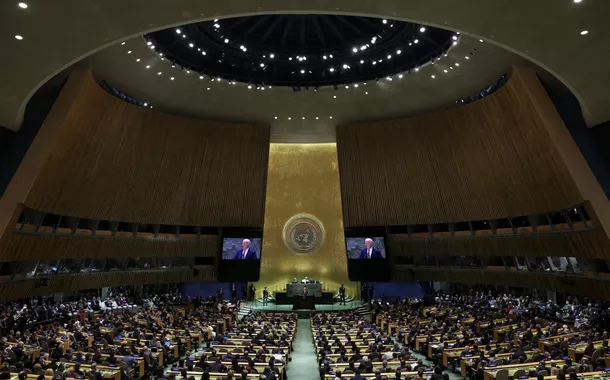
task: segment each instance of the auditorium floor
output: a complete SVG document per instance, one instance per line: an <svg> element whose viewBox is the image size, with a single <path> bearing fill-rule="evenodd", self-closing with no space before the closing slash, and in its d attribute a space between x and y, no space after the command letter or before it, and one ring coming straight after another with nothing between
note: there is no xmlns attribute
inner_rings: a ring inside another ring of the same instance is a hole
<svg viewBox="0 0 610 380"><path fill-rule="evenodd" d="M287 366L287 376L288 380L318 380L320 379L315 349L313 343L313 336L309 319L298 319L297 332L293 342L294 350L292 354L292 360Z"/></svg>

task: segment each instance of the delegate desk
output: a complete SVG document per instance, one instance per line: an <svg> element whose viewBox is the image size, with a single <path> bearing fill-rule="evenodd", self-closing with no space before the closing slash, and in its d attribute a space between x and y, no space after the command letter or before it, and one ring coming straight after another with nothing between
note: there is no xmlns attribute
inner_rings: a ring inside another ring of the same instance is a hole
<svg viewBox="0 0 610 380"><path fill-rule="evenodd" d="M322 284L318 283L312 283L306 284L298 283L294 284L292 283L290 284L286 284L286 293L287 297L292 297L301 296L303 292L303 288L307 288L309 295L317 297L322 297Z"/></svg>
<svg viewBox="0 0 610 380"><path fill-rule="evenodd" d="M538 366L540 362L534 362L530 363L525 363L509 365L505 365L494 367L486 367L484 373L484 380L491 380L496 378L497 372L504 369L508 371L508 376L511 377L519 370L523 370L527 375L531 370L535 370ZM544 361L549 369L554 362L558 367L562 366L566 363L562 360L554 360L549 361Z"/></svg>
<svg viewBox="0 0 610 380"><path fill-rule="evenodd" d="M255 368L259 371L259 374L248 374L248 379L256 380L260 379L260 374L264 369L264 365L260 365L255 364ZM225 380L227 377L227 373L210 373L210 379L215 380ZM195 371L187 371L187 377L193 376L196 379L201 379L203 371ZM176 378L180 378L181 374L179 368L171 368L167 373L176 375ZM284 380L284 371L283 367L277 366L278 369L280 369L280 373L277 378L280 380ZM240 374L235 374L234 378L236 379L239 378ZM224 366L230 367L231 363L229 363Z"/></svg>
<svg viewBox="0 0 610 380"><path fill-rule="evenodd" d="M417 371L412 372L401 372L400 380L406 380L412 378L417 375ZM434 370L426 368L424 371L424 377L427 378L431 377ZM367 378L373 379L375 377L375 373L362 373L361 376ZM394 375L395 372L385 372L384 375L392 379L397 379ZM336 375L332 374L325 374L325 379L334 379ZM352 374L346 374L345 377L347 378L353 376Z"/></svg>

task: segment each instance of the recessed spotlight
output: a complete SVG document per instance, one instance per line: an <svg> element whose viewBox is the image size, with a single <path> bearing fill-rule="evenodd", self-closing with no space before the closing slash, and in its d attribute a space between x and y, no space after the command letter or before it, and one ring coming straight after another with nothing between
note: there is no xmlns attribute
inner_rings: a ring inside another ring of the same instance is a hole
<svg viewBox="0 0 610 380"><path fill-rule="evenodd" d="M480 42L482 42L480 43L484 42L481 38L479 41Z"/></svg>
<svg viewBox="0 0 610 380"><path fill-rule="evenodd" d="M353 47L352 51L355 53L357 53L358 52L358 48L354 47Z"/></svg>
<svg viewBox="0 0 610 380"><path fill-rule="evenodd" d="M372 64L375 65L378 63L375 61L373 61Z"/></svg>
<svg viewBox="0 0 610 380"><path fill-rule="evenodd" d="M214 22L216 22L220 19L214 19Z"/></svg>
<svg viewBox="0 0 610 380"><path fill-rule="evenodd" d="M274 54L272 53L268 56L272 59L274 58Z"/></svg>
<svg viewBox="0 0 610 380"><path fill-rule="evenodd" d="M240 45L240 49L242 50L246 48L245 47L244 45Z"/></svg>
<svg viewBox="0 0 610 380"><path fill-rule="evenodd" d="M455 69L451 66L450 69L451 70Z"/></svg>
<svg viewBox="0 0 610 380"><path fill-rule="evenodd" d="M155 48L155 45L151 45L150 48L153 49Z"/></svg>
<svg viewBox="0 0 610 380"><path fill-rule="evenodd" d="M145 103L142 105L146 107L146 106L149 104Z"/></svg>
<svg viewBox="0 0 610 380"><path fill-rule="evenodd" d="M204 79L204 76L200 76L199 79L202 80Z"/></svg>
<svg viewBox="0 0 610 380"><path fill-rule="evenodd" d="M399 74L398 76L401 80L403 78L403 74Z"/></svg>
<svg viewBox="0 0 610 380"><path fill-rule="evenodd" d="M368 92L365 92L365 95L368 95Z"/></svg>
<svg viewBox="0 0 610 380"><path fill-rule="evenodd" d="M148 65L147 64L146 69L149 69L150 67L150 65Z"/></svg>
<svg viewBox="0 0 610 380"><path fill-rule="evenodd" d="M157 75L162 75L162 72L158 72Z"/></svg>
<svg viewBox="0 0 610 380"><path fill-rule="evenodd" d="M458 39L457 35L456 35L452 36L453 41L454 40L457 40Z"/></svg>
<svg viewBox="0 0 610 380"><path fill-rule="evenodd" d="M453 44L453 45L457 45L458 41L454 41Z"/></svg>
<svg viewBox="0 0 610 380"><path fill-rule="evenodd" d="M364 60L360 60L360 64L363 64L364 62Z"/></svg>
<svg viewBox="0 0 610 380"><path fill-rule="evenodd" d="M325 56L324 54L323 59L326 60L327 58L326 54Z"/></svg>
<svg viewBox="0 0 610 380"><path fill-rule="evenodd" d="M224 41L224 43L229 43L229 39L227 38L225 38Z"/></svg>
<svg viewBox="0 0 610 380"><path fill-rule="evenodd" d="M332 67L330 68L329 69L330 72L334 72L336 70Z"/></svg>
<svg viewBox="0 0 610 380"><path fill-rule="evenodd" d="M126 43L127 42L122 42L121 45L125 45Z"/></svg>
<svg viewBox="0 0 610 380"><path fill-rule="evenodd" d="M132 53L132 52L131 50L126 53L130 54Z"/></svg>
<svg viewBox="0 0 610 380"><path fill-rule="evenodd" d="M334 94L333 99L336 99L338 97L335 95Z"/></svg>
<svg viewBox="0 0 610 380"><path fill-rule="evenodd" d="M141 59L137 58L139 59L136 59L136 62L140 62Z"/></svg>
<svg viewBox="0 0 610 380"><path fill-rule="evenodd" d="M189 47L192 48L194 47L194 44L193 43L189 43Z"/></svg>
<svg viewBox="0 0 610 380"><path fill-rule="evenodd" d="M434 79L435 79L435 75L431 75L431 78Z"/></svg>
<svg viewBox="0 0 610 380"><path fill-rule="evenodd" d="M303 120L305 120L305 117L302 117Z"/></svg>
<svg viewBox="0 0 610 380"><path fill-rule="evenodd" d="M23 37L20 35L15 35L15 39L19 40L23 40Z"/></svg>
<svg viewBox="0 0 610 380"><path fill-rule="evenodd" d="M190 70L186 70L186 73L189 74L190 74Z"/></svg>
<svg viewBox="0 0 610 380"><path fill-rule="evenodd" d="M418 44L419 40L417 39L416 38L413 42L416 44Z"/></svg>
<svg viewBox="0 0 610 380"><path fill-rule="evenodd" d="M289 56L289 60L292 60L294 58L290 57Z"/></svg>
<svg viewBox="0 0 610 380"><path fill-rule="evenodd" d="M181 34L181 30L179 29L177 29L175 30L177 34Z"/></svg>
<svg viewBox="0 0 610 380"><path fill-rule="evenodd" d="M419 31L422 33L426 31L426 28L425 27L421 27Z"/></svg>
<svg viewBox="0 0 610 380"><path fill-rule="evenodd" d="M204 55L204 56L208 54L204 51L202 51L202 55Z"/></svg>
<svg viewBox="0 0 610 380"><path fill-rule="evenodd" d="M581 0L573 0L575 4L576 3L580 3L583 1ZM20 5L22 4L21 2Z"/></svg>
<svg viewBox="0 0 610 380"><path fill-rule="evenodd" d="M456 66L460 66L460 64L456 62L455 65Z"/></svg>
<svg viewBox="0 0 610 380"><path fill-rule="evenodd" d="M21 2L17 5L22 9L27 9L28 7L28 6L25 2Z"/></svg>
<svg viewBox="0 0 610 380"><path fill-rule="evenodd" d="M343 69L348 69L349 67L347 64L343 64L342 68L343 66Z"/></svg>
<svg viewBox="0 0 610 380"><path fill-rule="evenodd" d="M210 89L208 86L207 90L209 91Z"/></svg>
<svg viewBox="0 0 610 380"><path fill-rule="evenodd" d="M357 88L360 86L356 83L355 85L354 83L354 87Z"/></svg>
<svg viewBox="0 0 610 380"><path fill-rule="evenodd" d="M331 116L328 118L332 119L334 117Z"/></svg>
<svg viewBox="0 0 610 380"><path fill-rule="evenodd" d="M216 29L220 28L220 25L217 23L215 23L214 26Z"/></svg>
<svg viewBox="0 0 610 380"><path fill-rule="evenodd" d="M261 68L265 66L265 64L264 63L260 63L260 66Z"/></svg>
<svg viewBox="0 0 610 380"><path fill-rule="evenodd" d="M185 33L184 35L183 33L182 38L186 38L187 37Z"/></svg>
<svg viewBox="0 0 610 380"><path fill-rule="evenodd" d="M149 41L147 43L148 46L152 45L152 43L153 42Z"/></svg>
<svg viewBox="0 0 610 380"><path fill-rule="evenodd" d="M471 58L469 56L465 56L465 60L466 58L467 60Z"/></svg>
<svg viewBox="0 0 610 380"><path fill-rule="evenodd" d="M362 45L360 48L360 50L364 50L368 47L366 45Z"/></svg>
<svg viewBox="0 0 610 380"><path fill-rule="evenodd" d="M445 68L444 73L448 73L448 72Z"/></svg>
<svg viewBox="0 0 610 380"><path fill-rule="evenodd" d="M581 35L585 35L589 33L587 30L584 30L580 32Z"/></svg>
<svg viewBox="0 0 610 380"><path fill-rule="evenodd" d="M419 67L416 67L415 70L417 73L419 71Z"/></svg>
<svg viewBox="0 0 610 380"><path fill-rule="evenodd" d="M387 24L387 20L385 19L383 19L382 22L383 24Z"/></svg>
<svg viewBox="0 0 610 380"><path fill-rule="evenodd" d="M273 118L276 120L279 118L276 116Z"/></svg>
<svg viewBox="0 0 610 380"><path fill-rule="evenodd" d="M387 59L391 59L392 57L393 56L389 55L388 54Z"/></svg>
<svg viewBox="0 0 610 380"><path fill-rule="evenodd" d="M303 74L305 73L305 70L302 70L300 71L302 75Z"/></svg>
<svg viewBox="0 0 610 380"><path fill-rule="evenodd" d="M172 77L169 79L173 81L173 80L176 78Z"/></svg>
<svg viewBox="0 0 610 380"><path fill-rule="evenodd" d="M396 53L398 55L402 54L401 53L401 50L397 50Z"/></svg>
<svg viewBox="0 0 610 380"><path fill-rule="evenodd" d="M393 80L392 77L388 76L387 78L386 76L386 80L391 81Z"/></svg>
<svg viewBox="0 0 610 380"><path fill-rule="evenodd" d="M288 120L291 120L291 117L288 117Z"/></svg>

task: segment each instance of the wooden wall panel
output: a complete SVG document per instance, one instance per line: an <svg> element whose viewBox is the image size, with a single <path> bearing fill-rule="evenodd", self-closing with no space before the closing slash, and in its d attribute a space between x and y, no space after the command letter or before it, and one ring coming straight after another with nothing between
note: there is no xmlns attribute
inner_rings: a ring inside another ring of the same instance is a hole
<svg viewBox="0 0 610 380"><path fill-rule="evenodd" d="M610 248L605 233L600 230L588 230L584 231L564 232L540 234L527 234L511 236L471 237L451 237L417 238L399 237L395 235L389 238L392 255L415 256L471 256L486 257L509 256L565 256L570 257L607 259L610 255Z"/></svg>
<svg viewBox="0 0 610 380"><path fill-rule="evenodd" d="M12 233L6 244L3 244L3 261L34 261L42 259L69 259L94 258L98 259L136 257L216 257L219 250L217 236L205 237L198 239L169 239L153 238L149 239L121 237L117 238L107 237L75 236L42 235Z"/></svg>
<svg viewBox="0 0 610 380"><path fill-rule="evenodd" d="M196 282L213 282L217 280L216 268L212 266L197 267L199 273L195 276L193 269L148 271L98 273L58 276L51 277L47 287L35 288L33 280L19 281L0 283L0 302L23 299L32 297L60 292L64 292L93 289L105 287L113 287L152 284Z"/></svg>
<svg viewBox="0 0 610 380"><path fill-rule="evenodd" d="M84 218L131 222L211 226L240 226L263 227L265 192L270 130L268 126L197 120L163 113L129 104L112 96L99 87L91 75L82 76L84 89L67 112L49 159L24 202L26 206L47 212Z"/></svg>
<svg viewBox="0 0 610 380"><path fill-rule="evenodd" d="M488 97L471 104L411 118L342 126L337 128L337 140L345 226L398 225L466 221L525 215L570 207L583 201L553 143L536 108L524 94L526 82L510 79L504 87Z"/></svg>
<svg viewBox="0 0 610 380"><path fill-rule="evenodd" d="M464 283L474 285L485 284L551 290L586 296L591 298L604 299L610 299L610 282L600 279L588 277L581 277L539 273L511 271L502 271L471 269L422 268L416 268L405 266L394 266L393 278L397 281L437 281L455 283Z"/></svg>

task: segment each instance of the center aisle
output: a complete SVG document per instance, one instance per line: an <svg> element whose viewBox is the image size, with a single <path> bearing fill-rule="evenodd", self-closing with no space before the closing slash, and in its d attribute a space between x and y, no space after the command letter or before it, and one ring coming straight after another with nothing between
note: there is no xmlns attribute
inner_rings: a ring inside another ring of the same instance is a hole
<svg viewBox="0 0 610 380"><path fill-rule="evenodd" d="M313 336L310 324L310 319L299 319L297 325L297 333L293 342L294 351L291 355L292 359L287 366L287 374L288 380L318 380L320 379L315 349L313 342Z"/></svg>

